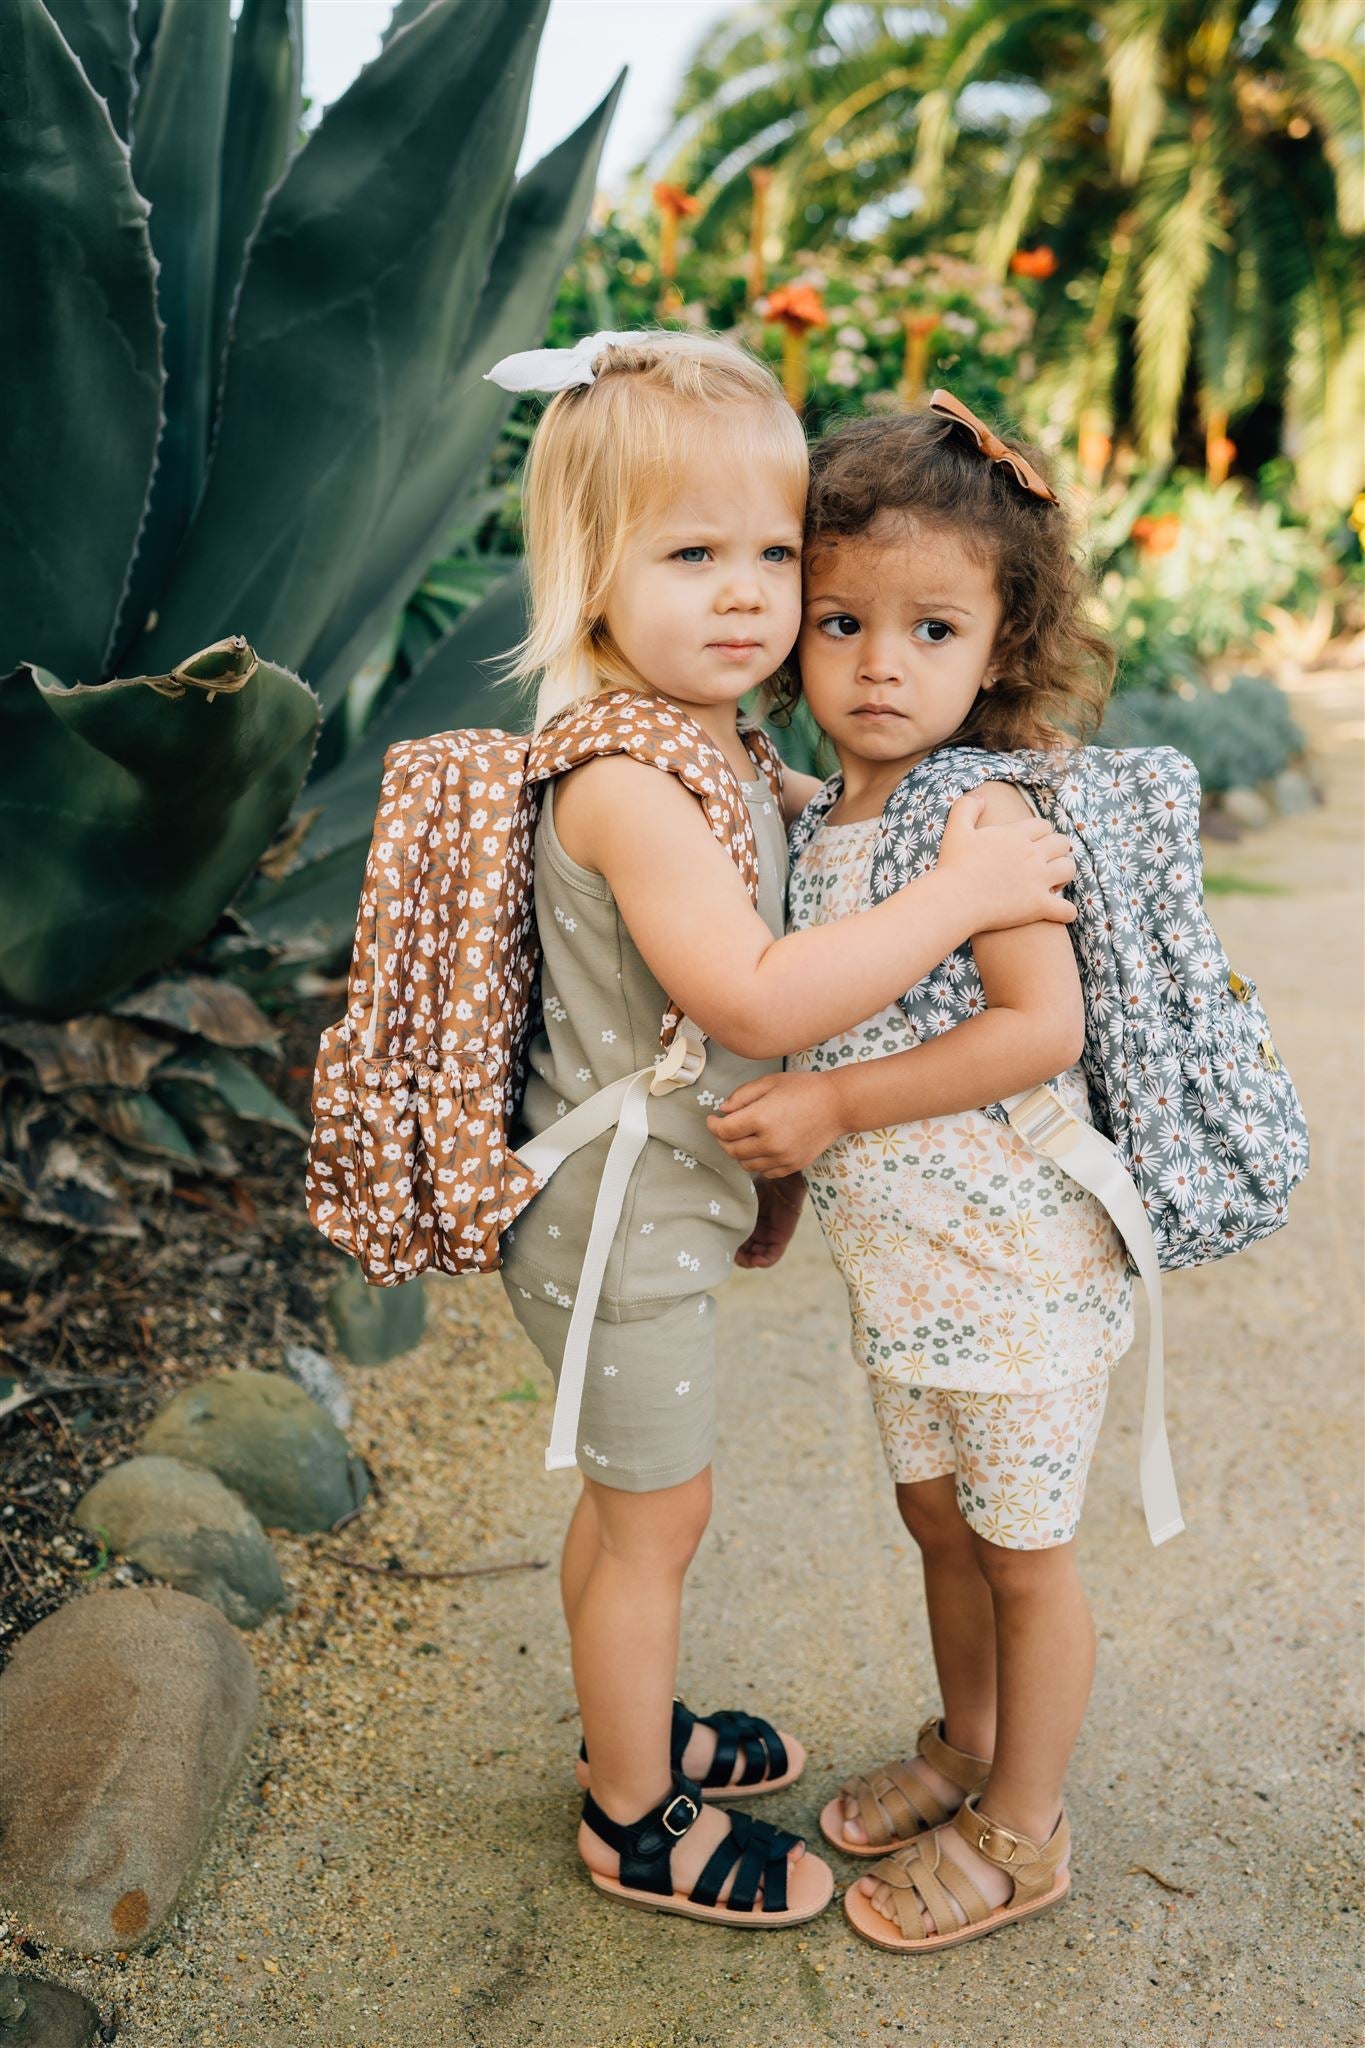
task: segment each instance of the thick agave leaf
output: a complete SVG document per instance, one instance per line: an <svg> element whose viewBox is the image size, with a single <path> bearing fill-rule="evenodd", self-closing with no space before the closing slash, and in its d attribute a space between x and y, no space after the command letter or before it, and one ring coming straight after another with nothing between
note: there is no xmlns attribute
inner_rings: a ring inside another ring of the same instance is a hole
<svg viewBox="0 0 1365 2048"><path fill-rule="evenodd" d="M305 685L285 670L261 663L244 682L222 677L217 691L196 687L175 698L139 679L74 689L27 665L0 681L0 994L16 1007L53 1017L72 1016L118 994L206 934L280 828L307 770L317 726L317 702Z"/></svg>
<svg viewBox="0 0 1365 2048"><path fill-rule="evenodd" d="M271 195L243 280L228 356L214 461L159 622L128 665L159 669L188 642L234 629L300 668L357 572L376 521L388 505L441 394L448 364L471 324L505 210L546 0L438 0L395 39L331 108Z"/></svg>
<svg viewBox="0 0 1365 2048"><path fill-rule="evenodd" d="M338 700L397 609L440 548L459 501L487 453L514 400L483 375L501 356L539 343L557 286L581 233L592 201L601 149L623 85L621 79L582 125L518 183L473 324L456 359L448 367L445 388L383 517L367 543L363 562L311 656L308 675L327 709Z"/></svg>
<svg viewBox="0 0 1365 2048"><path fill-rule="evenodd" d="M169 0L156 40L153 58L135 109L131 164L137 188L151 206L150 233L158 265L157 300L165 328L166 416L148 508L119 628L120 640L134 635L160 600L176 552L190 522L205 476L214 381L212 348L219 217L220 166L226 117L231 33L228 0Z"/></svg>
<svg viewBox="0 0 1365 2048"><path fill-rule="evenodd" d="M211 1043L227 1047L279 1050L276 1030L247 993L234 982L210 975L180 973L162 978L136 990L111 1006L120 1016L150 1020L179 1032L200 1036Z"/></svg>
<svg viewBox="0 0 1365 2048"><path fill-rule="evenodd" d="M57 1022L38 1018L0 1015L0 1044L21 1053L33 1070L33 1081L42 1093L62 1093L74 1089L140 1090L173 1046L164 1036L141 1029L135 1022L95 1012Z"/></svg>
<svg viewBox="0 0 1365 2048"><path fill-rule="evenodd" d="M301 1138L308 1134L293 1113L277 1098L246 1063L224 1048L210 1045L196 1048L181 1047L157 1070L152 1089L162 1100L201 1102L207 1114L214 1117L225 1111L236 1120L261 1123Z"/></svg>
<svg viewBox="0 0 1365 2048"><path fill-rule="evenodd" d="M150 68L156 40L167 0L135 0L135 34L137 45L135 64L135 76L139 90Z"/></svg>
<svg viewBox="0 0 1365 2048"><path fill-rule="evenodd" d="M133 89L134 29L134 0L44 0L48 11L76 55L94 91L106 101L111 119L118 133L126 139Z"/></svg>
<svg viewBox="0 0 1365 2048"><path fill-rule="evenodd" d="M66 1106L122 1145L170 1163L176 1170L197 1174L201 1169L193 1142L171 1113L150 1093L77 1091L66 1098Z"/></svg>
<svg viewBox="0 0 1365 2048"><path fill-rule="evenodd" d="M498 682L494 664L523 636L526 624L524 579L519 569L504 579L483 602L464 614L399 692L394 693L353 754L308 789L308 801L322 807L295 866L280 882L255 881L241 906L255 930L296 950L334 958L349 948L380 783L384 750L397 739L463 725L497 725L513 731L529 729L531 709L512 684Z"/></svg>
<svg viewBox="0 0 1365 2048"><path fill-rule="evenodd" d="M219 235L212 355L215 373L220 362L249 239L257 225L266 196L276 183L299 140L302 67L302 0L245 0L234 29L230 91L222 157Z"/></svg>
<svg viewBox="0 0 1365 2048"><path fill-rule="evenodd" d="M96 1234L135 1238L141 1235L141 1223L125 1198L122 1164L116 1148L100 1135L75 1127L62 1106L41 1098L7 1099L0 1134L0 1189L25 1222Z"/></svg>
<svg viewBox="0 0 1365 2048"><path fill-rule="evenodd" d="M4 288L0 292L0 389L24 399L0 408L0 671L37 661L89 683L99 678L144 507L160 424L161 360L147 209L133 186L127 149L41 0L5 0L0 9L0 188L4 193Z"/></svg>

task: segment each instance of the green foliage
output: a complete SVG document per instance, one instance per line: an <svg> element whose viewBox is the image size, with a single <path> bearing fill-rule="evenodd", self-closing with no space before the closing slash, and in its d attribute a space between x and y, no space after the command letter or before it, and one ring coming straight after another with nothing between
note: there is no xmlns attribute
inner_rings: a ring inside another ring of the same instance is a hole
<svg viewBox="0 0 1365 2048"><path fill-rule="evenodd" d="M347 705L349 687L460 517L511 403L481 375L493 357L538 340L559 275L580 232L615 94L520 184L513 176L546 0L403 0L382 52L302 140L300 0L212 0L138 0L135 47L130 0L11 0L0 17L0 177L7 194L6 292L0 296L0 374L27 402L5 409L0 553L0 779L0 999L54 1017L106 1000L208 933L280 830L312 760L320 709L337 713L321 768L364 740L372 699ZM456 610L492 580L452 557L426 583L427 641L403 649L405 682L442 645ZM242 670L210 689L196 649L232 641ZM446 650L447 723L474 682ZM351 843L347 885L352 913L364 848ZM377 737L356 772L378 785Z"/></svg>
<svg viewBox="0 0 1365 2048"><path fill-rule="evenodd" d="M6 902L0 924L0 987L14 1006L46 1016L67 1016L118 995L141 975L178 956L213 925L286 818L311 756L318 713L312 694L285 670L259 663L240 640L200 657L170 678L118 680L98 688L70 688L27 664L0 681L0 759L7 763L0 815L0 860Z"/></svg>
<svg viewBox="0 0 1365 2048"><path fill-rule="evenodd" d="M872 250L855 257L822 261L807 252L794 258L795 272L782 282L811 282L821 291L830 325L812 330L809 337L810 389L806 414L816 423L870 410L896 410L902 405L906 347L905 314L937 315L937 324L927 337L922 386L926 392L943 383L972 408L996 419L1014 412L1033 365L1027 351L1033 318L1021 295L977 266L949 256L909 257L897 262ZM740 336L777 363L781 353L780 330L761 323L762 304L738 324Z"/></svg>
<svg viewBox="0 0 1365 2048"><path fill-rule="evenodd" d="M546 0L400 0L382 51L304 139L300 1L190 0L8 0L0 16L0 181L6 193L6 290L0 296L0 378L25 401L5 408L0 437L0 1059L0 1205L34 1222L136 1235L138 1190L166 1188L172 1174L234 1173L233 1134L255 1124L303 1135L246 1057L271 1034L240 990L163 970L202 947L197 969L260 971L271 951L226 908L262 866L261 893L277 888L301 842L308 943L331 955L349 938L383 752L400 699L435 726L487 709L487 673L469 664L515 640L507 600L479 603L496 579L457 536L512 401L481 376L493 358L536 342L587 212L615 94L522 181L514 175ZM362 674L415 585L421 635L403 635L387 695ZM302 950L285 892L274 908L272 944ZM306 843L330 780L342 801L315 851ZM315 757L318 789L273 852Z"/></svg>
<svg viewBox="0 0 1365 2048"><path fill-rule="evenodd" d="M1186 694L1141 690L1127 690L1111 704L1100 743L1118 746L1171 745L1186 754L1194 763L1207 793L1252 786L1271 778L1304 748L1304 740L1284 692L1266 676L1243 675L1234 677L1225 690L1195 689Z"/></svg>
<svg viewBox="0 0 1365 2048"><path fill-rule="evenodd" d="M139 1199L169 1189L173 1177L230 1179L242 1170L231 1146L256 1125L303 1137L302 1127L251 1068L245 1055L280 1051L268 1020L244 992L223 979L184 971L149 983L110 1011L53 1022L0 1014L0 1198L23 1222L133 1238L140 1234Z"/></svg>
<svg viewBox="0 0 1365 2048"><path fill-rule="evenodd" d="M1108 625L1120 645L1124 688L1160 688L1198 677L1203 664L1250 651L1269 628L1274 607L1293 612L1311 611L1323 586L1327 567L1321 542L1274 502L1255 503L1235 481L1213 489L1189 476L1176 478L1151 499L1149 510L1134 528L1134 540L1103 579L1102 592Z"/></svg>
<svg viewBox="0 0 1365 2048"><path fill-rule="evenodd" d="M1043 254L1035 286L1037 375L1028 390L1030 424L1138 437L1144 461L1167 462L1176 447L1225 414L1232 425L1267 402L1282 409L1295 446L1299 505L1341 508L1360 486L1364 412L1358 367L1365 344L1365 297L1360 290L1362 61L1359 28L1347 0L1308 0L1268 10L1249 0L1211 11L1168 0L973 1L936 21L907 8L768 0L704 40L679 94L674 121L647 172L687 186L706 207L693 229L699 247L738 256L750 221L749 166L772 171L768 226L779 251L879 243L895 257L952 252L1003 276L1018 251Z"/></svg>

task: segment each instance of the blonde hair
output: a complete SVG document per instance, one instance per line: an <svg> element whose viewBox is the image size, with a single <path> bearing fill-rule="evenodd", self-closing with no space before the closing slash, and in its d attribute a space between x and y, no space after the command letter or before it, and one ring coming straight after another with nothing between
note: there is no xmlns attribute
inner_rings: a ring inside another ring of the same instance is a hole
<svg viewBox="0 0 1365 2048"><path fill-rule="evenodd" d="M605 623L604 606L628 542L670 498L688 461L714 442L723 408L728 459L737 465L766 465L778 470L799 528L804 512L809 463L803 429L769 368L733 343L711 334L657 330L624 344L606 345L595 361L595 382L560 392L545 410L534 436L524 478L523 515L530 594L530 630L508 659L507 670L536 690L536 728L572 702L607 689L649 687L615 643Z"/></svg>

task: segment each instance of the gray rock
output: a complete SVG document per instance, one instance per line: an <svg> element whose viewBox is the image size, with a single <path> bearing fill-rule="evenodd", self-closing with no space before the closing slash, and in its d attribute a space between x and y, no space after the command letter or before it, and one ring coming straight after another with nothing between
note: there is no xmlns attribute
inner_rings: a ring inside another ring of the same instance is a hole
<svg viewBox="0 0 1365 2048"><path fill-rule="evenodd" d="M102 1475L77 1506L73 1521L155 1576L217 1607L237 1627L250 1628L289 1601L276 1557L255 1515L211 1470L166 1456L138 1456Z"/></svg>
<svg viewBox="0 0 1365 2048"><path fill-rule="evenodd" d="M366 1471L330 1418L302 1389L280 1374L243 1371L217 1377L181 1391L153 1421L143 1436L142 1450L206 1467L239 1493L264 1525L304 1533L328 1529L365 1499L370 1488Z"/></svg>
<svg viewBox="0 0 1365 2048"><path fill-rule="evenodd" d="M1271 805L1258 790L1250 788L1234 788L1223 792L1221 803L1222 811L1239 825L1248 829L1259 829L1269 823L1273 815Z"/></svg>
<svg viewBox="0 0 1365 2048"><path fill-rule="evenodd" d="M199 1863L221 1804L239 1772L259 1707L256 1678L243 1643L214 1607L169 1588L87 1593L57 1611L21 1638L0 1681L0 1840L4 1842L3 1902L43 1940L84 1955L137 1948L162 1924Z"/></svg>
<svg viewBox="0 0 1365 2048"><path fill-rule="evenodd" d="M291 1344L285 1347L283 1371L322 1407L339 1429L347 1429L352 1419L352 1404L340 1374L324 1354L311 1347L299 1344Z"/></svg>
<svg viewBox="0 0 1365 2048"><path fill-rule="evenodd" d="M328 1309L342 1353L353 1364L367 1366L380 1365L414 1348L422 1336L425 1319L425 1298L420 1278L395 1287L373 1287L366 1283L357 1265L347 1265L328 1300Z"/></svg>
<svg viewBox="0 0 1365 2048"><path fill-rule="evenodd" d="M1314 786L1302 771L1286 767L1273 779L1272 792L1275 809L1282 815L1297 815L1315 808L1319 800Z"/></svg>
<svg viewBox="0 0 1365 2048"><path fill-rule="evenodd" d="M99 2024L99 2010L88 2000L76 1992L44 1980L7 1974L0 1976L0 2043L3 2048L87 2048L96 2041Z"/></svg>

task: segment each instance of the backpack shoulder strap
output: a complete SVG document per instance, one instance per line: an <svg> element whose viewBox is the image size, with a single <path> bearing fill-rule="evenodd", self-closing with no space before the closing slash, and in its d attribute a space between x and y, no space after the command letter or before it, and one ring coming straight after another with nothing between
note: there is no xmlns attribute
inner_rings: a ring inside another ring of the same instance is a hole
<svg viewBox="0 0 1365 2048"><path fill-rule="evenodd" d="M778 803L782 803L784 766L780 754L766 731L758 723L740 726L740 736L745 746Z"/></svg>
<svg viewBox="0 0 1365 2048"><path fill-rule="evenodd" d="M843 791L843 777L837 773L823 784L816 792L791 826L788 837L789 858L794 865Z"/></svg>
<svg viewBox="0 0 1365 2048"><path fill-rule="evenodd" d="M684 711L649 692L624 690L602 694L561 713L532 738L528 751L527 780L545 782L597 756L622 754L662 771L676 775L699 801L709 829L735 861L752 902L758 902L759 880L757 845L740 782L724 755ZM764 773L772 778L762 750L771 748L764 735L760 746L750 745L750 752Z"/></svg>

